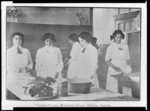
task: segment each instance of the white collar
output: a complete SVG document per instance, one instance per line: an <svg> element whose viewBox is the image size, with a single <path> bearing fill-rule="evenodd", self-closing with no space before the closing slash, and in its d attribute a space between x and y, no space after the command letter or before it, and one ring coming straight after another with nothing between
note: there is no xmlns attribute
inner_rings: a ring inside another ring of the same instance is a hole
<svg viewBox="0 0 150 111"><path fill-rule="evenodd" d="M84 48L87 48L91 46L91 43L87 44L88 45Z"/></svg>
<svg viewBox="0 0 150 111"><path fill-rule="evenodd" d="M53 48L53 46L44 46L44 48Z"/></svg>

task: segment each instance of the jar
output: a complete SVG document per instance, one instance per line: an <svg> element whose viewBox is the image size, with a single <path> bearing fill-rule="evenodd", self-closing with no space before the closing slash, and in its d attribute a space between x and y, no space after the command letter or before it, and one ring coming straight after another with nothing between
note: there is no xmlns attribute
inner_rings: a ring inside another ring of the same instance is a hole
<svg viewBox="0 0 150 111"><path fill-rule="evenodd" d="M67 79L61 79L58 83L58 90L59 96L68 96L68 83Z"/></svg>

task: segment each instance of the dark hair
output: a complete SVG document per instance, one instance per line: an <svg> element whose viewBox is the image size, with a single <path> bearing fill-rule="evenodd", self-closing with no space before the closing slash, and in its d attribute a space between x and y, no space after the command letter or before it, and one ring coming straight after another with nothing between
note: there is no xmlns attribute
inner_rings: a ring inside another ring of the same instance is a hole
<svg viewBox="0 0 150 111"><path fill-rule="evenodd" d="M111 41L112 40L115 39L115 38L117 34L121 34L123 40L125 36L124 35L122 31L120 30L115 30L113 34L113 35L110 36Z"/></svg>
<svg viewBox="0 0 150 111"><path fill-rule="evenodd" d="M75 42L79 42L78 37L78 35L73 33L74 34L70 34L68 38L73 41Z"/></svg>
<svg viewBox="0 0 150 111"><path fill-rule="evenodd" d="M85 40L90 43L92 43L92 35L88 32L82 32L77 36Z"/></svg>
<svg viewBox="0 0 150 111"><path fill-rule="evenodd" d="M96 44L97 40L97 38L96 37L92 37L92 44Z"/></svg>
<svg viewBox="0 0 150 111"><path fill-rule="evenodd" d="M92 37L92 45L96 48L98 49L97 40L97 38L96 37Z"/></svg>
<svg viewBox="0 0 150 111"><path fill-rule="evenodd" d="M45 40L50 38L53 42L56 42L56 39L54 34L50 33L45 33L42 38L42 41L46 41Z"/></svg>
<svg viewBox="0 0 150 111"><path fill-rule="evenodd" d="M21 38L22 43L22 47L24 43L24 34L23 34L19 32L14 32L11 36L11 41L12 45L14 43L12 42L14 37L17 35Z"/></svg>

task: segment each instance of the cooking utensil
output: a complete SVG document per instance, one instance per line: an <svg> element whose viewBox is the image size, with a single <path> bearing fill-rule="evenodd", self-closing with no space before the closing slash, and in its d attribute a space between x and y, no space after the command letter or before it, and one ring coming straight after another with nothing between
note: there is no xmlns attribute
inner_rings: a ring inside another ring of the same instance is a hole
<svg viewBox="0 0 150 111"><path fill-rule="evenodd" d="M65 58L64 63L63 61L64 67L70 64L67 63L69 62L69 58Z"/></svg>

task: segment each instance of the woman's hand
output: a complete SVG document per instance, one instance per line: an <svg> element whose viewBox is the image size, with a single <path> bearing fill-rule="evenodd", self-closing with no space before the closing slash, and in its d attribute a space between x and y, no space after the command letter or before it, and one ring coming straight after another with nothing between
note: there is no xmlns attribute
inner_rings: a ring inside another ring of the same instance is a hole
<svg viewBox="0 0 150 111"><path fill-rule="evenodd" d="M57 71L55 75L54 74L54 79L58 79L59 73Z"/></svg>
<svg viewBox="0 0 150 111"><path fill-rule="evenodd" d="M69 65L70 63L70 61L69 61L64 65Z"/></svg>
<svg viewBox="0 0 150 111"><path fill-rule="evenodd" d="M94 75L93 75L89 78L92 79L94 78Z"/></svg>
<svg viewBox="0 0 150 111"><path fill-rule="evenodd" d="M23 69L18 67L17 69L16 67L16 72L19 73L20 73L24 70Z"/></svg>
<svg viewBox="0 0 150 111"><path fill-rule="evenodd" d="M131 61L129 60L126 61L127 65L131 65Z"/></svg>
<svg viewBox="0 0 150 111"><path fill-rule="evenodd" d="M25 67L25 72L29 72L30 70L30 68L29 67Z"/></svg>

